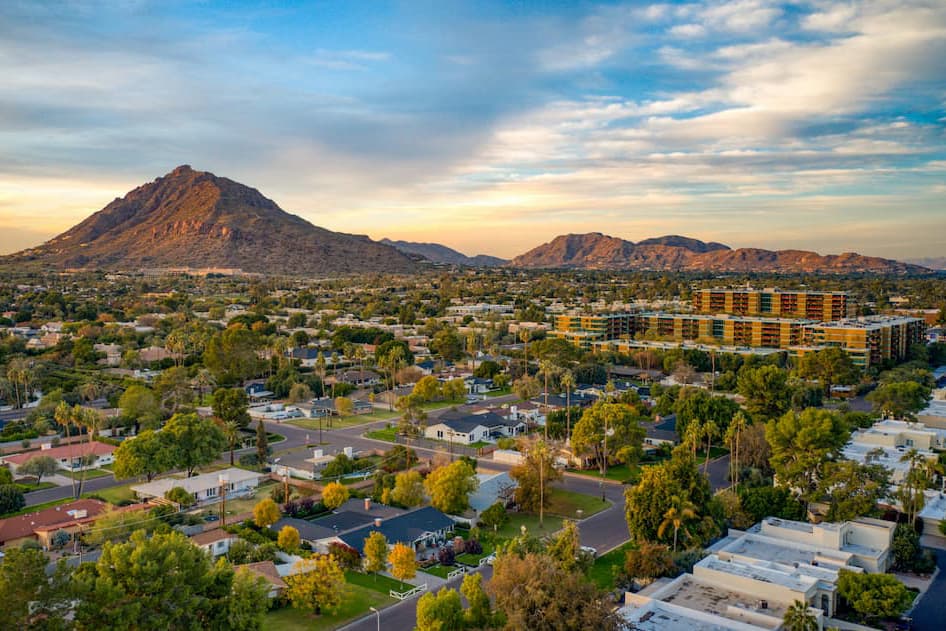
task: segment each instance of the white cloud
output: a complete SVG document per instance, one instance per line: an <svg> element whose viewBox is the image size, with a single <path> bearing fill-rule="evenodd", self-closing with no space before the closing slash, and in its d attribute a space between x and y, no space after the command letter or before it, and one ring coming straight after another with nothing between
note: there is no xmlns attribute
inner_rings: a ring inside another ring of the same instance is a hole
<svg viewBox="0 0 946 631"><path fill-rule="evenodd" d="M669 34L676 37L691 38L700 37L705 35L706 31L705 27L699 24L689 23L685 24L675 25L669 29Z"/></svg>

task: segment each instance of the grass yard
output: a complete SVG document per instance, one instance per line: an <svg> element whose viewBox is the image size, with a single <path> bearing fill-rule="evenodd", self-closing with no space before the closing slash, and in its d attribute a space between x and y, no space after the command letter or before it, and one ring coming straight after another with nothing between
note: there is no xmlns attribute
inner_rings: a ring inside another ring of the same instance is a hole
<svg viewBox="0 0 946 631"><path fill-rule="evenodd" d="M112 471L101 469L91 469L84 472L68 472L64 474L67 477L71 477L78 480L84 475L84 480L90 480L95 478L106 477L112 475Z"/></svg>
<svg viewBox="0 0 946 631"><path fill-rule="evenodd" d="M489 391L484 395L487 397L492 398L504 396L511 394L512 392L511 388L506 388L494 391Z"/></svg>
<svg viewBox="0 0 946 631"><path fill-rule="evenodd" d="M464 553L456 556L456 561L465 565L477 566L480 560L495 552L495 546L489 543L481 542L483 550L482 554L476 554Z"/></svg>
<svg viewBox="0 0 946 631"><path fill-rule="evenodd" d="M606 479L624 483L630 481L636 481L640 474L640 470L639 466L629 467L623 464L621 465L608 466ZM600 479L601 475L598 469L585 470L575 469L568 469L568 472L576 474Z"/></svg>
<svg viewBox="0 0 946 631"><path fill-rule="evenodd" d="M449 567L438 564L425 568L418 568L418 571L426 573L446 580L448 572L458 568L454 567Z"/></svg>
<svg viewBox="0 0 946 631"><path fill-rule="evenodd" d="M370 431L365 434L366 437L371 439L392 442L396 442L396 427L391 427L382 429Z"/></svg>
<svg viewBox="0 0 946 631"><path fill-rule="evenodd" d="M333 614L324 613L317 617L311 612L288 607L271 611L264 616L262 631L320 631L338 628L346 623L370 613L369 607L380 609L393 603L394 599L381 592L357 585L349 584L341 607Z"/></svg>
<svg viewBox="0 0 946 631"><path fill-rule="evenodd" d="M398 417L399 413L395 411L376 410L371 413L352 416L343 418L335 417L331 419L322 419L321 424L322 429L337 429L350 427L379 421L390 420ZM286 423L306 429L318 431L320 424L319 419L291 419Z"/></svg>
<svg viewBox="0 0 946 631"><path fill-rule="evenodd" d="M510 539L521 535L521 527L525 526L529 535L540 537L556 532L562 528L562 518L555 516L546 514L544 520L544 526L540 528L539 523L539 516L527 513L510 513L508 522L495 533L496 539Z"/></svg>
<svg viewBox="0 0 946 631"><path fill-rule="evenodd" d="M40 482L39 484L21 483L15 483L15 485L19 490L25 494L31 492L56 487L57 485L51 482Z"/></svg>
<svg viewBox="0 0 946 631"><path fill-rule="evenodd" d="M116 505L121 502L126 501L132 501L136 499L133 492L130 487L139 483L135 482L129 484L102 489L89 493L83 493L83 497L88 497L92 495L99 497L108 502Z"/></svg>
<svg viewBox="0 0 946 631"><path fill-rule="evenodd" d="M386 595L391 590L395 590L399 592L404 592L413 588L414 586L384 575L371 575L360 572L350 570L345 572L345 580L350 584L381 592Z"/></svg>
<svg viewBox="0 0 946 631"><path fill-rule="evenodd" d="M269 496L272 490L279 482L272 481L259 486L253 496L245 498L228 500L226 503L226 511L227 515L236 515L251 512L256 504L261 500ZM219 503L212 506L215 512L219 512Z"/></svg>
<svg viewBox="0 0 946 631"><path fill-rule="evenodd" d="M634 548L634 542L628 541L617 548L609 552L598 557L595 561L589 573L589 578L601 589L609 590L614 588L615 566L619 568L623 567L627 550Z"/></svg>
<svg viewBox="0 0 946 631"><path fill-rule="evenodd" d="M612 504L608 501L603 501L598 497L558 488L549 488L550 498L550 504L547 511L551 514L569 518L576 518L578 509L583 511L582 518L588 517L605 509Z"/></svg>

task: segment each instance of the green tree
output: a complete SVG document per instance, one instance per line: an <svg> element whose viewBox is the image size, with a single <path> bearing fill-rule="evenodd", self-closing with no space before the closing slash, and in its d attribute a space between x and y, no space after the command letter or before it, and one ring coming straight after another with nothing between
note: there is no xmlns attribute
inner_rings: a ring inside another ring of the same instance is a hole
<svg viewBox="0 0 946 631"><path fill-rule="evenodd" d="M695 506L685 497L678 495L673 495L670 500L670 505L665 513L657 531L658 537L663 537L668 528L672 528L673 532L673 552L675 553L677 548L678 536L679 531L683 529L686 536L689 537L689 531L687 527L687 522L696 520L698 517Z"/></svg>
<svg viewBox="0 0 946 631"><path fill-rule="evenodd" d="M522 510L539 514L541 528L544 518L544 511L551 503L549 484L562 478L563 474L555 465L555 453L542 438L526 442L523 447L524 458L522 462L511 469L510 475L517 483L514 493L517 506Z"/></svg>
<svg viewBox="0 0 946 631"><path fill-rule="evenodd" d="M783 618L783 628L787 631L818 631L819 625L816 617L811 611L809 606L806 602L795 600L791 606L787 608Z"/></svg>
<svg viewBox="0 0 946 631"><path fill-rule="evenodd" d="M539 394L541 387L537 379L528 375L524 375L512 383L513 390L518 397L523 400L528 400L533 398Z"/></svg>
<svg viewBox="0 0 946 631"><path fill-rule="evenodd" d="M364 568L366 572L376 574L383 571L387 568L388 543L383 533L379 531L374 531L364 540Z"/></svg>
<svg viewBox="0 0 946 631"><path fill-rule="evenodd" d="M431 374L420 379L415 385L412 391L412 395L416 397L421 401L434 401L442 396L442 391L440 381Z"/></svg>
<svg viewBox="0 0 946 631"><path fill-rule="evenodd" d="M464 617L460 595L456 590L443 587L437 593L427 592L418 600L416 610L417 624L414 631L449 631L464 628Z"/></svg>
<svg viewBox="0 0 946 631"><path fill-rule="evenodd" d="M173 468L178 459L176 451L165 433L151 430L143 430L138 436L124 440L114 452L114 472L116 479L124 479L144 475L149 482L157 475Z"/></svg>
<svg viewBox="0 0 946 631"><path fill-rule="evenodd" d="M460 592L467 601L468 607L464 612L464 621L467 627L473 629L485 629L491 627L494 619L490 599L484 588L481 573L471 573L465 575L461 585Z"/></svg>
<svg viewBox="0 0 946 631"><path fill-rule="evenodd" d="M238 568L235 572L232 581L225 628L237 631L259 631L263 626L263 622L270 603L269 594L269 585L266 580L245 568Z"/></svg>
<svg viewBox="0 0 946 631"><path fill-rule="evenodd" d="M463 357L463 343L459 336L453 328L444 328L437 332L434 336L429 345L430 350L434 353L440 356L443 361L457 361Z"/></svg>
<svg viewBox="0 0 946 631"><path fill-rule="evenodd" d="M212 402L213 415L227 423L233 423L240 429L245 429L249 424L251 420L248 410L249 400L245 390L241 388L221 388L214 391Z"/></svg>
<svg viewBox="0 0 946 631"><path fill-rule="evenodd" d="M24 463L18 469L18 474L36 477L36 484L39 485L43 476L55 474L58 469L58 465L55 459L48 456L37 455L32 457Z"/></svg>
<svg viewBox="0 0 946 631"><path fill-rule="evenodd" d="M628 576L637 579L650 580L669 575L675 570L675 564L670 550L667 545L648 542L643 542L639 547L630 549L626 551L624 569Z"/></svg>
<svg viewBox="0 0 946 631"><path fill-rule="evenodd" d="M225 384L237 384L259 372L260 366L260 360L257 355L257 350L260 346L258 334L242 325L237 324L213 335L208 343L203 356L204 364L214 375L218 383Z"/></svg>
<svg viewBox="0 0 946 631"><path fill-rule="evenodd" d="M827 461L836 457L850 435L837 411L810 408L800 412L788 411L781 418L770 421L766 426L766 438L772 450L770 461L779 483L800 490L802 498L807 502L816 497L818 480L822 479Z"/></svg>
<svg viewBox="0 0 946 631"><path fill-rule="evenodd" d="M805 354L799 359L797 373L802 379L813 380L819 383L825 395L829 393L832 385L851 385L857 383L859 372L850 355L840 347L829 347L818 352Z"/></svg>
<svg viewBox="0 0 946 631"><path fill-rule="evenodd" d="M152 390L144 386L132 385L121 395L118 405L122 412L123 417L149 429L157 429L163 417L163 412Z"/></svg>
<svg viewBox="0 0 946 631"><path fill-rule="evenodd" d="M325 610L334 613L341 605L344 596L345 584L344 573L334 556L319 554L297 562L294 567L294 573L286 577L288 599L294 608L311 610L318 616Z"/></svg>
<svg viewBox="0 0 946 631"><path fill-rule="evenodd" d="M192 506L196 501L193 495L184 488L176 485L165 493L165 498L180 505L185 508Z"/></svg>
<svg viewBox="0 0 946 631"><path fill-rule="evenodd" d="M340 418L344 418L353 414L354 410L354 403L349 397L335 397L334 403L336 410Z"/></svg>
<svg viewBox="0 0 946 631"><path fill-rule="evenodd" d="M193 475L197 468L207 465L215 461L227 446L227 440L221 429L209 419L203 419L193 414L175 414L167 423L162 433L167 434L174 447L175 465L185 470L188 476Z"/></svg>
<svg viewBox="0 0 946 631"><path fill-rule="evenodd" d="M502 502L496 502L481 513L479 520L481 523L495 532L507 523L509 519L506 509Z"/></svg>
<svg viewBox="0 0 946 631"><path fill-rule="evenodd" d="M754 368L746 365L739 372L737 380L737 392L746 398L745 407L753 419L771 419L781 416L789 409L791 400L791 388L788 383L788 372L774 365L765 365Z"/></svg>
<svg viewBox="0 0 946 631"><path fill-rule="evenodd" d="M395 486L391 494L391 499L401 505L408 508L419 506L424 502L424 485L422 475L417 471L412 470L403 472L397 474L395 480Z"/></svg>
<svg viewBox="0 0 946 631"><path fill-rule="evenodd" d="M25 497L21 490L15 485L10 484L0 485L0 515L5 515L9 513L15 512L21 509L25 506Z"/></svg>
<svg viewBox="0 0 946 631"><path fill-rule="evenodd" d="M602 476L606 475L608 463L612 458L630 466L638 461L642 452L642 445L645 433L631 407L626 404L598 402L585 410L581 418L574 427L572 437L572 446L577 453L591 456L597 464Z"/></svg>
<svg viewBox="0 0 946 631"><path fill-rule="evenodd" d="M268 459L269 454L268 437L264 420L260 419L257 423L256 434L256 453L258 462L261 467L265 467Z"/></svg>
<svg viewBox="0 0 946 631"><path fill-rule="evenodd" d="M181 533L173 532L148 537L144 531L135 531L125 543L106 543L98 562L82 565L76 573L76 590L80 600L75 611L75 620L79 628L103 628L125 630L148 630L214 628L232 628L253 629L267 606L262 586L249 591L242 583L234 593L234 573L229 564L222 560L214 566L203 550L195 546ZM239 628L236 623L248 625ZM238 612L242 615L230 617Z"/></svg>
<svg viewBox="0 0 946 631"><path fill-rule="evenodd" d="M839 573L837 585L839 595L856 611L870 620L874 619L898 617L913 602L913 594L894 576L887 574L856 573L842 569Z"/></svg>
<svg viewBox="0 0 946 631"><path fill-rule="evenodd" d="M862 464L848 460L826 463L822 476L819 480L819 494L828 499L829 507L826 519L832 522L839 522L852 520L858 517L869 515L877 511L877 503L890 496L890 470L879 464Z"/></svg>
<svg viewBox="0 0 946 631"><path fill-rule="evenodd" d="M591 554L581 549L578 527L573 520L564 520L560 531L548 537L546 544L546 554L564 570L568 572L577 571L585 573L589 570L594 560Z"/></svg>
<svg viewBox="0 0 946 631"><path fill-rule="evenodd" d="M61 562L51 578L45 572L50 560L42 550L25 548L8 548L0 565L0 629L60 629L69 628L65 621L65 616L70 610L71 600L68 588L68 568Z"/></svg>
<svg viewBox="0 0 946 631"><path fill-rule="evenodd" d="M884 384L880 385L873 391L867 395L867 400L872 403L875 410L889 417L915 420L917 413L926 407L930 396L930 388L914 381L906 381Z"/></svg>
<svg viewBox="0 0 946 631"><path fill-rule="evenodd" d="M430 496L432 506L448 514L462 514L469 506L469 495L478 488L478 480L472 467L464 461L459 460L447 465L439 467L431 471L424 483L426 492Z"/></svg>
<svg viewBox="0 0 946 631"><path fill-rule="evenodd" d="M455 402L463 400L467 393L467 387L465 381L460 378L455 378L444 383L442 388L443 396L446 400Z"/></svg>

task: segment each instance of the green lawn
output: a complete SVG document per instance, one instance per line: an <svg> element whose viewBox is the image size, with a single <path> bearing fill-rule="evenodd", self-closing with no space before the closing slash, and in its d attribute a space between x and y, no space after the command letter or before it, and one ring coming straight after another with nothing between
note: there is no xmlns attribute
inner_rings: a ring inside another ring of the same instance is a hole
<svg viewBox="0 0 946 631"><path fill-rule="evenodd" d="M614 588L615 566L620 567L624 565L626 552L634 547L634 542L628 541L617 548L597 558L589 573L589 578L596 583L599 588L609 590Z"/></svg>
<svg viewBox="0 0 946 631"><path fill-rule="evenodd" d="M556 532L561 529L563 521L561 517L546 514L544 520L544 526L540 528L539 523L539 516L526 513L510 513L508 522L495 533L496 538L501 539L509 539L521 535L521 526L526 526L528 534L540 537Z"/></svg>
<svg viewBox="0 0 946 631"><path fill-rule="evenodd" d="M51 482L41 482L38 484L20 483L16 483L15 486L21 490L24 494L27 493L40 490L56 487L57 485Z"/></svg>
<svg viewBox="0 0 946 631"><path fill-rule="evenodd" d="M628 468L627 464L608 466L606 479L623 483L636 480L640 473L640 468L636 466ZM590 470L568 469L570 473L601 479L600 471L596 468Z"/></svg>
<svg viewBox="0 0 946 631"><path fill-rule="evenodd" d="M262 627L263 631L315 631L335 629L368 613L370 606L380 609L393 603L394 599L378 591L357 585L349 584L341 607L333 614L324 613L320 616L316 616L309 611L304 611L288 607L271 611L264 618Z"/></svg>
<svg viewBox="0 0 946 631"><path fill-rule="evenodd" d="M484 551L480 554L476 554L464 553L456 556L456 562L472 566L477 566L479 561L484 558L495 552L495 547L488 543L480 542Z"/></svg>
<svg viewBox="0 0 946 631"><path fill-rule="evenodd" d="M117 504L123 501L135 499L135 495L131 490L131 486L138 483L132 483L124 485L102 489L91 493L83 493L83 498L92 495L99 497L112 504Z"/></svg>
<svg viewBox="0 0 946 631"><path fill-rule="evenodd" d="M512 393L511 387L485 393L485 396L491 398L505 396Z"/></svg>
<svg viewBox="0 0 946 631"><path fill-rule="evenodd" d="M582 518L588 517L603 510L612 504L608 501L602 501L599 497L553 487L550 491L550 504L547 510L551 514L571 518L576 518L578 508L583 511Z"/></svg>
<svg viewBox="0 0 946 631"><path fill-rule="evenodd" d="M371 575L360 572L350 570L345 572L346 582L351 584L381 592L386 595L392 589L400 592L404 592L413 588L414 586L384 575Z"/></svg>
<svg viewBox="0 0 946 631"><path fill-rule="evenodd" d="M112 475L112 471L101 469L91 469L83 472L69 472L65 473L65 477L71 477L75 479L80 479L84 475L84 479L88 480L96 478L105 477Z"/></svg>
<svg viewBox="0 0 946 631"><path fill-rule="evenodd" d="M399 416L398 411L388 411L375 409L372 413L352 416L343 418L335 417L331 419L321 419L321 425L323 430L345 428L378 421L390 420ZM286 422L292 425L306 429L318 431L320 424L319 419L293 419Z"/></svg>
<svg viewBox="0 0 946 631"><path fill-rule="evenodd" d="M370 431L365 434L366 437L372 439L390 442L396 442L396 427L391 427L382 429Z"/></svg>
<svg viewBox="0 0 946 631"><path fill-rule="evenodd" d="M449 567L438 564L425 568L418 568L419 571L429 574L447 580L447 573L457 568L455 567Z"/></svg>

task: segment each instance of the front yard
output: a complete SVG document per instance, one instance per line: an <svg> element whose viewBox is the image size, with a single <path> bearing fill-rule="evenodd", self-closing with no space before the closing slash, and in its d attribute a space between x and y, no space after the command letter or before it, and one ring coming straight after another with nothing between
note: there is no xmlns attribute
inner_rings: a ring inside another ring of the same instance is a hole
<svg viewBox="0 0 946 631"><path fill-rule="evenodd" d="M600 589L609 590L615 588L615 573L623 568L627 551L635 547L633 542L628 541L617 548L596 558L594 563L589 573L589 577Z"/></svg>
<svg viewBox="0 0 946 631"><path fill-rule="evenodd" d="M603 501L598 497L558 488L549 488L550 498L550 503L547 513L569 518L577 518L577 511L582 510L582 519L593 515L609 507L612 503L607 500Z"/></svg>
<svg viewBox="0 0 946 631"><path fill-rule="evenodd" d="M380 421L390 420L399 416L398 411L388 411L375 409L374 411L368 414L363 414L340 418L342 417L322 418L321 423L322 429L340 429ZM292 425L306 429L318 431L320 426L320 419L292 419L285 422Z"/></svg>

